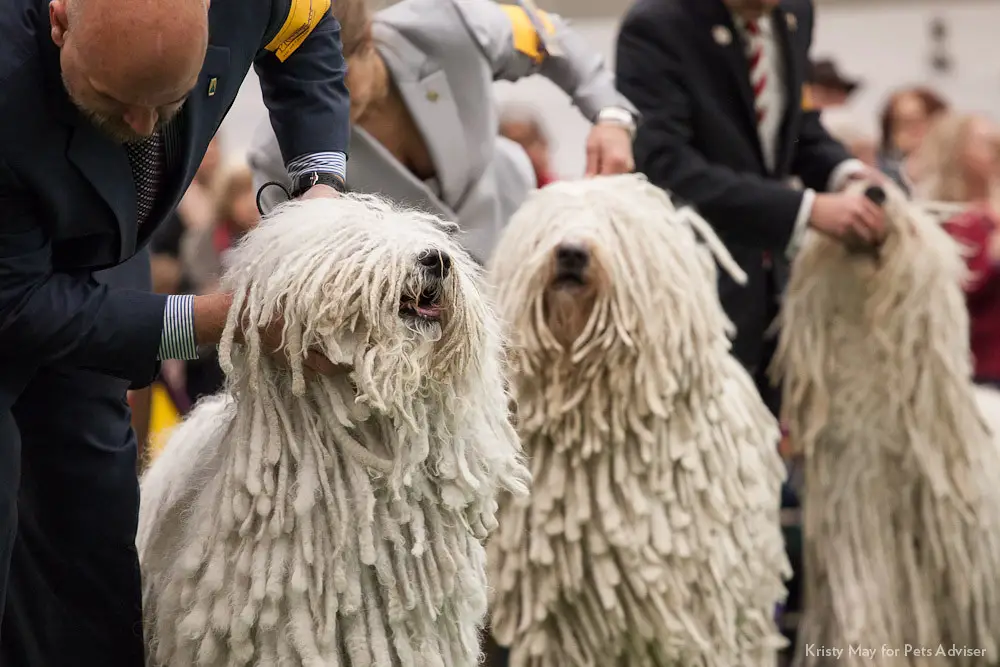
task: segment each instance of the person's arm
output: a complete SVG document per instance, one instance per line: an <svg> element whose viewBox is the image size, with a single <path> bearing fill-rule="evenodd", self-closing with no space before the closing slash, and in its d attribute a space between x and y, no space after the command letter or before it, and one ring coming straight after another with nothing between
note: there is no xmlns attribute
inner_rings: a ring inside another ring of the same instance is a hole
<svg viewBox="0 0 1000 667"><path fill-rule="evenodd" d="M635 116L636 109L628 99L616 90L613 74L599 53L557 15L538 10L536 17L546 34L540 36L529 14L519 5L498 3L491 0L453 0L468 32L491 65L496 79L514 81L533 74L541 74L561 88L589 121L596 122L603 109L622 108ZM555 53L546 52L542 41L556 45Z"/></svg>
<svg viewBox="0 0 1000 667"><path fill-rule="evenodd" d="M190 320L183 298L179 300L138 290L113 289L98 283L88 274L57 273L51 263L51 247L39 221L44 214L34 195L24 189L5 165L0 164L0 210L4 211L0 234L0 357L14 355L21 359L30 359L39 366L61 364L91 369L131 381L135 387L147 385L155 375L157 356L162 343L184 345L179 330Z"/></svg>
<svg viewBox="0 0 1000 667"><path fill-rule="evenodd" d="M259 193L259 201L264 212L269 212L277 205L285 201L286 197L281 188L272 185L260 190L269 183L277 183L290 191L292 184L285 166L277 139L269 122L261 122L255 131L247 155L247 160L252 172L254 193Z"/></svg>
<svg viewBox="0 0 1000 667"><path fill-rule="evenodd" d="M683 65L671 42L671 36L654 17L633 14L626 19L619 34L616 61L617 85L624 95L635 103L642 118L635 141L635 155L637 170L645 174L651 182L693 205L728 240L752 247L781 248L789 244L803 208L807 194L754 174L739 173L725 166L710 163L692 144L694 133L694 112L683 71Z"/></svg>
<svg viewBox="0 0 1000 667"><path fill-rule="evenodd" d="M345 82L346 69L340 37L340 26L332 14L330 0L273 0L271 22L262 51L253 64L259 77L263 97L285 166L292 180L306 172L320 172L334 175L344 182L350 129L348 92Z"/></svg>

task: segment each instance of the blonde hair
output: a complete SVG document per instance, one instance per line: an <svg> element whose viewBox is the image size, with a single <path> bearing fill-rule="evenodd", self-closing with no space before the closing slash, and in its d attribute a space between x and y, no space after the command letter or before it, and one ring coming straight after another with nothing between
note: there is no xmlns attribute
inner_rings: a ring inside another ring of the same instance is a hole
<svg viewBox="0 0 1000 667"><path fill-rule="evenodd" d="M244 160L227 162L221 166L212 181L212 195L217 221L229 221L233 216L233 211L237 196L243 192L253 189L253 175L249 166Z"/></svg>
<svg viewBox="0 0 1000 667"><path fill-rule="evenodd" d="M915 156L913 177L916 184L916 191L921 198L936 201L965 203L971 198L961 161L973 123L985 117L977 114L949 112L944 114L933 123L921 147ZM995 181L991 187L992 199L995 203L1000 195Z"/></svg>

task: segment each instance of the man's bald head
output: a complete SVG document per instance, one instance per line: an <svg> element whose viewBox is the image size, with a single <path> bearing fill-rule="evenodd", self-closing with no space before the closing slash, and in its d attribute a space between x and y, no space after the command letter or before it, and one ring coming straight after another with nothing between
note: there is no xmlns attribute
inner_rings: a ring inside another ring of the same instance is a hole
<svg viewBox="0 0 1000 667"><path fill-rule="evenodd" d="M130 141L147 136L176 113L197 81L204 60L208 39L208 5L206 0L53 0L49 6L53 41L60 47L63 78L71 98L92 120L119 140Z"/></svg>

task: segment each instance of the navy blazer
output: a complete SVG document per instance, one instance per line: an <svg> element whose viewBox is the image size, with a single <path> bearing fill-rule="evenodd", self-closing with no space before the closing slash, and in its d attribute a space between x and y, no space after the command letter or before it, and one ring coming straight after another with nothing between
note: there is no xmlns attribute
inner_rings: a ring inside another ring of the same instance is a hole
<svg viewBox="0 0 1000 667"><path fill-rule="evenodd" d="M726 274L720 275L720 298L738 331L733 353L750 369L766 362L763 348L765 332L771 322L774 294L788 269L783 253L790 241L804 194L786 185L789 176L798 176L807 187L823 192L834 169L851 156L823 129L817 111L802 108L803 86L813 34L814 8L811 0L783 0L773 14L773 24L783 59L786 111L781 125L774 170L767 169L759 136L745 45L723 0L637 0L623 20L617 42L617 87L638 107L642 117L634 147L637 170L647 175L650 181L697 208L718 233L749 278L746 287L736 285ZM763 251L771 250L775 268L771 276L764 266Z"/></svg>
<svg viewBox="0 0 1000 667"><path fill-rule="evenodd" d="M172 211L193 178L208 145L233 102L251 65L255 67L282 151L287 159L318 152L348 151L349 104L338 24L328 10L302 44L283 61L265 47L280 33L291 11L301 16L303 0L212 0L209 12L210 40L199 82L186 103L180 175L163 185L161 203L141 230L137 226L135 189L125 149L96 130L71 103L62 85L58 50L51 40L47 0L11 0L0 17L0 415L11 406L38 367L63 365L96 370L143 386L153 379L162 328L165 297L140 290L117 289L92 278L93 271L124 263L146 244L154 230Z"/></svg>

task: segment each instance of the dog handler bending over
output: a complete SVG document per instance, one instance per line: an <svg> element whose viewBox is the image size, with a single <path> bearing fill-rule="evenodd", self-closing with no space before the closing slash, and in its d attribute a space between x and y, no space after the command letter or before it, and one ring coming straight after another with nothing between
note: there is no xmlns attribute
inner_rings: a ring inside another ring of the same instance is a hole
<svg viewBox="0 0 1000 667"><path fill-rule="evenodd" d="M196 344L218 341L230 301L226 295L168 297L100 284L91 273L131 259L181 198L251 65L257 70L286 168L295 182L312 186L307 196L335 196L344 179L350 120L338 24L330 12L330 0L211 0L22 0L11 0L0 15L0 398L0 609L3 613L0 664L22 667L141 667L144 662L138 565L134 545L138 506L135 436L130 428L125 389L148 385L161 358L192 358ZM112 274L107 282L135 285L148 281L148 257L144 271Z"/></svg>
<svg viewBox="0 0 1000 667"><path fill-rule="evenodd" d="M631 148L636 109L616 91L613 76L601 57L557 16L536 9L533 3L499 4L491 0L404 0L370 17L363 0L337 0L334 10L343 28L344 51L349 64L348 81L352 99L351 170L347 184L353 191L382 194L393 200L426 210L460 225L464 247L481 262L489 256L502 227L535 185L535 175L522 147L498 135L499 116L492 89L494 80L514 81L538 72L562 88L593 126L586 146L588 175L626 173L634 168ZM258 188L270 181L286 182L279 147L271 127L259 128L249 155ZM272 204L280 189L268 188L261 199Z"/></svg>

